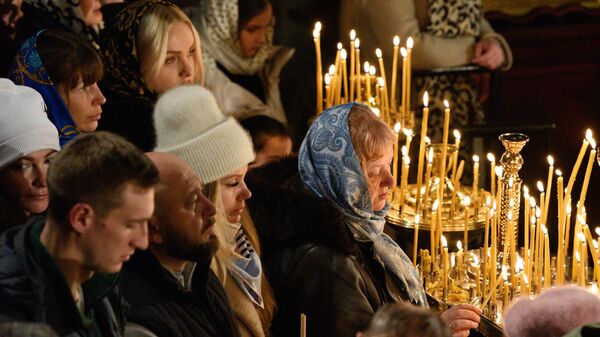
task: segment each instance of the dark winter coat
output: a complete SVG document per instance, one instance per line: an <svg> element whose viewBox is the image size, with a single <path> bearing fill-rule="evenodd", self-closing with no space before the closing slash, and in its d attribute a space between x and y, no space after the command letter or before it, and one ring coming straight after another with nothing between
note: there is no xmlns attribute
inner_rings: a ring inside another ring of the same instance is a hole
<svg viewBox="0 0 600 337"><path fill-rule="evenodd" d="M122 336L125 319L123 302L115 287L117 275L97 273L82 285L85 307L85 316L81 315L76 307L69 289L59 269L38 239L45 222L45 217L34 217L26 225L10 228L0 238L0 298L0 322L24 321L29 322L45 323L55 330L60 336Z"/></svg>
<svg viewBox="0 0 600 337"><path fill-rule="evenodd" d="M174 276L161 265L151 252L151 250L137 252L125 266L121 276L121 284L123 292L130 305L129 321L144 326L160 337L167 337L240 336L236 321L223 288L214 274L209 267L209 261L197 264L192 275L191 291L182 290Z"/></svg>
<svg viewBox="0 0 600 337"><path fill-rule="evenodd" d="M266 272L273 285L278 308L272 327L274 336L298 336L300 313L307 314L307 335L314 337L330 337L355 336L356 331L365 329L374 312L385 303L404 301L403 289L385 270L382 263L374 257L372 243L357 242L344 222L343 216L330 201L317 197L305 189L298 175L297 158L287 158L249 172L246 179L253 196L247 203L262 243L262 254Z"/></svg>

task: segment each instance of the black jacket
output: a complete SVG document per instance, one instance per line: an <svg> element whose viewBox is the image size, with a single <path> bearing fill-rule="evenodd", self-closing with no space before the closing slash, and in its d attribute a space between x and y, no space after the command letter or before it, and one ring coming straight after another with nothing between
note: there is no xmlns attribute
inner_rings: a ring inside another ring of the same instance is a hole
<svg viewBox="0 0 600 337"><path fill-rule="evenodd" d="M181 290L175 277L161 265L151 252L147 250L137 252L125 266L121 276L121 285L125 296L130 305L129 321L139 324L149 329L159 337L210 336L239 336L239 331L232 311L223 288L214 274L209 268L210 262L197 263L193 273L191 291Z"/></svg>
<svg viewBox="0 0 600 337"><path fill-rule="evenodd" d="M49 263L48 257L44 260L39 257L39 236L45 221L45 217L34 217L24 226L13 227L4 233L0 238L0 322L22 321L44 323L53 328L59 335L80 336L122 336L125 318L123 302L115 287L117 277L113 274L96 274L82 285L85 297L86 317L82 318L77 309L62 275L54 263ZM36 235L38 243L34 243Z"/></svg>
<svg viewBox="0 0 600 337"><path fill-rule="evenodd" d="M352 337L359 330L365 329L374 312L384 303L404 301L406 297L403 290L392 274L386 272L383 266L374 256L371 243L362 243L355 241L341 214L330 201L315 196L306 190L298 177L297 158L287 158L249 172L246 179L253 196L247 203L262 243L262 255L266 271L273 286L278 308L272 327L274 336L293 336L298 335L301 312L307 314L307 335L315 337Z"/></svg>

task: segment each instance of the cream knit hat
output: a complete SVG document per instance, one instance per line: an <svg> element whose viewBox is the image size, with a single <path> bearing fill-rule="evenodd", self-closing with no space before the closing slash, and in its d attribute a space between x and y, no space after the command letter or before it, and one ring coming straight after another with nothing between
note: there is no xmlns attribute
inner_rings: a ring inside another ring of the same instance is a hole
<svg viewBox="0 0 600 337"><path fill-rule="evenodd" d="M187 161L204 183L212 182L225 176L253 161L255 157L251 140L247 133L233 117L225 117L221 112L212 94L207 90L199 86L185 86L177 87L167 92L160 97L154 109L154 122L157 138L157 143L155 151L172 153Z"/></svg>
<svg viewBox="0 0 600 337"><path fill-rule="evenodd" d="M58 133L56 127L51 123L46 114L44 101L40 94L32 88L26 86L16 85L8 79L0 77L0 169L28 154L39 150L50 149L60 151Z"/></svg>

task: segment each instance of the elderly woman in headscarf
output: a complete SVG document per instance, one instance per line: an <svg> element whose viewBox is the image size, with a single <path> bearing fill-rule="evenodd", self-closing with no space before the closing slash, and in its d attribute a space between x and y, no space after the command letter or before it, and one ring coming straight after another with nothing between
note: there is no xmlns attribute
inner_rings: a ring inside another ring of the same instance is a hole
<svg viewBox="0 0 600 337"><path fill-rule="evenodd" d="M241 119L255 115L266 115L286 124L287 120L280 96L279 85L280 71L293 55L293 49L273 45L273 33L274 19L272 7L268 0L207 0L191 10L191 17L199 32L203 45L203 56L206 73L205 86L213 93L223 113Z"/></svg>
<svg viewBox="0 0 600 337"><path fill-rule="evenodd" d="M393 156L394 133L367 107L353 102L326 110L312 124L300 149L298 157L276 162L249 172L247 184L256 196L248 201L249 208L263 245L263 257L280 309L273 321L273 335L290 335L290 327L296 326L301 312L306 314L310 336L354 336L357 331L364 330L375 311L385 303L406 302L427 307L427 300L416 269L397 243L384 233L385 217L390 207L387 201L388 189L394 185L390 167ZM479 308L462 303L443 313L442 318L448 323L455 336L466 336L479 322Z"/></svg>

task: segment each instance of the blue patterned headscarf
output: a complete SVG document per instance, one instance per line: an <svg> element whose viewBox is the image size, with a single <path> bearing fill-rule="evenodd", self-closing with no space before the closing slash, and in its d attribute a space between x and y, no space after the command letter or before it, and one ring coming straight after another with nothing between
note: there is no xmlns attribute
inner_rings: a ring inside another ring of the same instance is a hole
<svg viewBox="0 0 600 337"><path fill-rule="evenodd" d="M330 200L344 215L348 226L357 241L373 241L373 246L377 257L382 261L386 268L400 280L411 302L418 305L427 306L426 296L417 272L412 263L396 242L383 232L385 217L390 208L388 202L381 211L373 211L367 182L360 161L352 144L348 123L349 112L356 102L336 106L325 111L313 122L299 150L299 174L306 187L318 196Z"/></svg>
<svg viewBox="0 0 600 337"><path fill-rule="evenodd" d="M37 49L37 39L44 31L42 30L25 41L20 48L15 58L15 62L9 74L9 78L16 84L28 86L39 92L43 98L46 105L46 112L50 121L55 125L59 133L60 146L63 147L69 141L77 136L80 132L77 128L66 105L49 76L42 62Z"/></svg>

